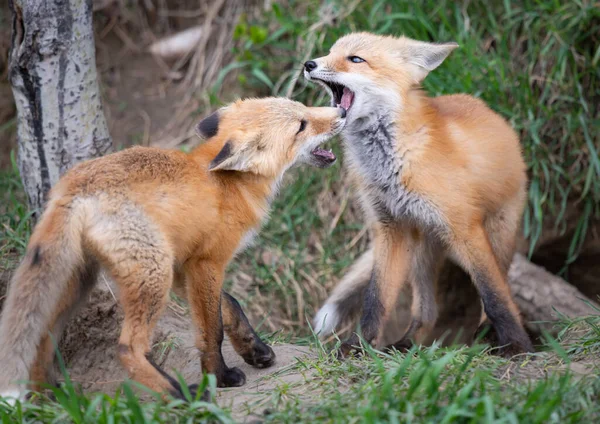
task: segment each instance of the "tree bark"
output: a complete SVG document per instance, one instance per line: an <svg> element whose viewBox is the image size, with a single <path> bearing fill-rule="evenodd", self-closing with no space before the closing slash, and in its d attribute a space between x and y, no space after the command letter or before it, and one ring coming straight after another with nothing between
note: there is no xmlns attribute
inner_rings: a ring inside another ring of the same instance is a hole
<svg viewBox="0 0 600 424"><path fill-rule="evenodd" d="M509 271L509 280L514 298L519 307L530 331L550 330L553 322L562 314L571 317L577 317L598 314L598 305L591 299L587 297L575 287L561 278L530 262L522 254L516 254Z"/></svg>
<svg viewBox="0 0 600 424"><path fill-rule="evenodd" d="M36 219L43 208L48 192L64 172L78 162L103 155L113 148L103 112L97 79L92 18L92 0L9 0L9 6L12 12L12 25L11 48L9 59L9 79L12 87L18 114L18 166L31 209Z"/></svg>

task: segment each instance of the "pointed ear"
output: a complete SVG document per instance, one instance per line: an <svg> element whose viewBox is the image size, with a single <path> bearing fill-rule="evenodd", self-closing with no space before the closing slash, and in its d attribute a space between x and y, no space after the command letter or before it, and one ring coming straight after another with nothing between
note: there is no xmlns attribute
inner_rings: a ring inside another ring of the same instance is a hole
<svg viewBox="0 0 600 424"><path fill-rule="evenodd" d="M219 111L217 111L202 120L196 127L196 133L203 139L207 139L216 135L218 131L219 123Z"/></svg>
<svg viewBox="0 0 600 424"><path fill-rule="evenodd" d="M460 46L454 42L439 44L415 41L411 41L406 47L406 58L411 67L411 71L416 81L421 82L430 72L438 67L455 48Z"/></svg>
<svg viewBox="0 0 600 424"><path fill-rule="evenodd" d="M209 171L226 170L240 171L243 172L249 171L250 167L250 162L244 151L235 151L232 141L227 141L221 150L210 163L208 169Z"/></svg>

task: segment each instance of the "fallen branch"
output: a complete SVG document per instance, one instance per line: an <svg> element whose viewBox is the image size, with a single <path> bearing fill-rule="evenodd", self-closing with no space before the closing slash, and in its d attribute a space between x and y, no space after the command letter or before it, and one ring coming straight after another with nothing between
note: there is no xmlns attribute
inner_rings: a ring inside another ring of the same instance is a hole
<svg viewBox="0 0 600 424"><path fill-rule="evenodd" d="M534 264L518 253L513 258L508 277L512 293L521 312L527 329L534 333L539 333L542 329L551 333L556 332L555 324L561 314L572 318L598 314L597 303L583 294L574 286L557 276ZM438 322L426 342L443 339L447 342L455 341L468 344L478 326L480 314L480 302L479 297L467 274L448 260L440 275L436 294L440 308ZM410 291L406 290L399 297L396 311L386 326L383 340L387 343L392 343L400 338L410 319ZM367 279L362 286L366 287Z"/></svg>
<svg viewBox="0 0 600 424"><path fill-rule="evenodd" d="M532 263L520 254L516 254L509 271L509 281L513 295L529 328L534 331L538 331L543 328L549 330L552 322L559 318L559 313L571 317L577 317L598 314L597 304L583 294L575 287L559 277L548 272L543 268Z"/></svg>
<svg viewBox="0 0 600 424"><path fill-rule="evenodd" d="M152 54L162 57L164 59L176 59L186 55L194 49L202 36L203 31L202 26L194 26L171 36L158 40L150 45L149 50Z"/></svg>

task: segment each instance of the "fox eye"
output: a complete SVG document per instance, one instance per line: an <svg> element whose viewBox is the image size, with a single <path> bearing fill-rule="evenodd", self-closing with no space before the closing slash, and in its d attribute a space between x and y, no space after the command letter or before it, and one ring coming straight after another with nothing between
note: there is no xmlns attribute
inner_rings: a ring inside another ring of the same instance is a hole
<svg viewBox="0 0 600 424"><path fill-rule="evenodd" d="M360 57L356 56L349 56L348 59L349 60L354 63L361 63L366 61Z"/></svg>
<svg viewBox="0 0 600 424"><path fill-rule="evenodd" d="M305 129L307 125L307 121L305 120L301 120L299 129L297 133L297 134L305 130Z"/></svg>

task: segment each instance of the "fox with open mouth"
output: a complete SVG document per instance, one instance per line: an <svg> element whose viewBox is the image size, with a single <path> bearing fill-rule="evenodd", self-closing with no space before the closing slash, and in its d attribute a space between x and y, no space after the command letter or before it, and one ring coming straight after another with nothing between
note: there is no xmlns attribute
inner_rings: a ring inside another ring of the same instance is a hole
<svg viewBox="0 0 600 424"><path fill-rule="evenodd" d="M362 336L367 343L377 345L385 322L405 281L409 281L412 287L411 321L403 337L392 346L402 351L423 338L433 328L438 314L434 288L442 264L447 256L468 272L480 295L483 306L481 326L493 325L502 354L507 356L533 350L507 282L507 274L515 249L516 239L526 199L527 175L518 137L507 122L478 99L462 94L430 98L419 87L427 74L439 66L458 45L454 43L435 44L402 37L383 36L355 32L336 41L327 56L304 63L304 77L321 85L331 94L333 106L343 107L347 115L346 125L342 133L350 175L357 187L367 220L373 231L373 247L362 256L344 278L318 313L314 322L316 331L325 335L362 310L360 325ZM343 357L358 348L360 338L354 333L341 346L339 354Z"/></svg>
<svg viewBox="0 0 600 424"><path fill-rule="evenodd" d="M245 375L239 368L226 366L221 349L224 333L228 335L233 347L246 363L258 368L270 367L275 361L275 353L254 331L237 300L222 290L225 270L232 259L246 248L268 218L272 203L284 173L298 163L325 169L335 163L336 156L319 146L340 132L345 124L344 110L326 107L309 107L285 98L242 99L222 108L200 121L197 127L198 135L206 141L189 152L138 146L79 164L68 171L52 189L44 212L31 235L26 253L11 282L0 320L0 397L11 403L24 399L30 389L38 390L54 380L51 372L55 356L54 342L60 339L65 326L78 307L87 301L101 269L105 269L117 285L124 318L116 352L129 378L155 391L185 400L181 385L152 360L151 335L166 306L171 288L188 301L202 370L215 376L218 387L236 387L245 384ZM197 390L197 385L189 385L191 393Z"/></svg>

